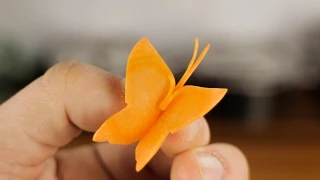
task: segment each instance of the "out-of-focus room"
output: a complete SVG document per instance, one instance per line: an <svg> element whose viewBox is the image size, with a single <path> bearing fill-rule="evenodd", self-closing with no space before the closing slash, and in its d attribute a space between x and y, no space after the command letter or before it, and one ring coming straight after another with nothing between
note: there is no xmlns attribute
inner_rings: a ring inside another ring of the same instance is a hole
<svg viewBox="0 0 320 180"><path fill-rule="evenodd" d="M227 1L209 0L187 1L149 1L145 0L133 1L112 1L108 0L92 1L61 0L57 1L20 1L12 0L10 1L0 1L0 103L5 101L42 74L53 65L64 60L75 60L91 64L118 75L125 76L127 58L135 42L146 35L159 52L175 75L179 79L189 63L193 52L194 38L198 36L201 50L207 43L211 44L211 49L202 63L191 77L187 83L207 87L227 87L229 91L223 100L206 116L211 128L213 142L226 142L238 146L248 158L251 180L320 180L320 26L320 1L316 0L297 1L293 0L231 0ZM93 134L87 133L75 140L75 144L89 142Z"/></svg>

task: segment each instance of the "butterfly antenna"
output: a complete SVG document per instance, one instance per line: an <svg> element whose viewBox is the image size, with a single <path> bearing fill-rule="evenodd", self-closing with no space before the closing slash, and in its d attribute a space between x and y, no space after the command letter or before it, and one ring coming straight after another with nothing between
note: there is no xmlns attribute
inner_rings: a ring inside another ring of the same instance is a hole
<svg viewBox="0 0 320 180"><path fill-rule="evenodd" d="M186 72L190 71L196 60L197 55L199 47L199 43L198 38L195 38L195 43L193 55L188 66L186 70Z"/></svg>
<svg viewBox="0 0 320 180"><path fill-rule="evenodd" d="M198 48L199 47L198 38L196 38L195 41L195 45L193 55L191 60L185 72L180 80L177 84L175 88L175 90L176 90L182 87L190 77L192 74L196 69L204 58L208 51L209 51L210 45L211 44L206 45L206 46L198 58L199 59L196 59Z"/></svg>

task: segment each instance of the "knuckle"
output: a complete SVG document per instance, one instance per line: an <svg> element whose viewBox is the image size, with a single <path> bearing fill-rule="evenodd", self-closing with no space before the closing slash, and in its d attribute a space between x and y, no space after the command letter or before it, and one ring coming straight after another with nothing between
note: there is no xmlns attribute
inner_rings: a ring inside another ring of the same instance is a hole
<svg viewBox="0 0 320 180"><path fill-rule="evenodd" d="M68 83L72 82L71 79L75 79L81 72L81 68L82 70L84 66L85 68L85 64L76 61L70 60L66 61L63 61L56 64L49 69L47 71L42 78L42 82L43 86L47 87L50 91L58 91L65 90Z"/></svg>
<svg viewBox="0 0 320 180"><path fill-rule="evenodd" d="M46 77L49 82L53 82L58 81L65 80L66 78L70 73L73 68L78 66L79 63L75 61L71 61L71 60L69 61L63 61L57 64L56 64L52 67L45 73L44 77Z"/></svg>
<svg viewBox="0 0 320 180"><path fill-rule="evenodd" d="M42 93L45 93L48 100L53 102L54 101L61 100L61 99L66 92L67 82L66 84L67 77L73 67L77 66L78 62L74 61L63 61L53 66L46 71L43 76L41 76L38 80L37 86Z"/></svg>

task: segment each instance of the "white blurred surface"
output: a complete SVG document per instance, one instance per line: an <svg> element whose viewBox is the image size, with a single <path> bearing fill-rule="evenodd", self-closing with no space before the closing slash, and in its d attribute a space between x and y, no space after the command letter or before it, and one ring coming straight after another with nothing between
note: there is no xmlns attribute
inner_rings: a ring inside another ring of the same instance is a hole
<svg viewBox="0 0 320 180"><path fill-rule="evenodd" d="M54 62L66 59L75 59L91 63L118 74L124 75L127 57L134 43L142 37L147 36L159 51L174 72L179 72L187 66L192 53L194 36L199 38L202 47L208 43L212 44L212 49L196 73L206 76L219 77L231 79L238 88L242 91L253 95L258 94L273 93L273 87L278 84L286 84L294 86L304 86L316 81L308 77L315 77L316 70L312 71L308 68L302 68L304 52L302 47L303 37L307 31L320 21L320 0L191 0L164 0L160 1L138 0L121 0L117 1L105 0L88 1L84 0L58 0L54 1L44 0L23 1L15 0L0 0L0 33L13 37L24 45L28 52L35 53L46 48L53 53Z"/></svg>

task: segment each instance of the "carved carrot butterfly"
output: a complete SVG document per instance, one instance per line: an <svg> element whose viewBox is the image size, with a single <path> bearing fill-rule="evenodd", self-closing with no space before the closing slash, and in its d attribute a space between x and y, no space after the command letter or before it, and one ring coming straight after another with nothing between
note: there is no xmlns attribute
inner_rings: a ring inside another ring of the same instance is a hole
<svg viewBox="0 0 320 180"><path fill-rule="evenodd" d="M108 141L114 144L130 144L139 141L136 150L136 171L140 171L150 160L156 153L169 133L174 133L205 115L209 111L223 98L228 89L212 88L207 88L187 85L183 86L188 79L198 66L210 48L208 44L198 58L196 59L198 48L198 40L196 37L194 51L192 59L180 81L175 85L174 75L148 39L144 37L135 45L128 59L126 74L125 93L125 101L127 106L104 122L94 135L93 141L100 142Z"/></svg>

